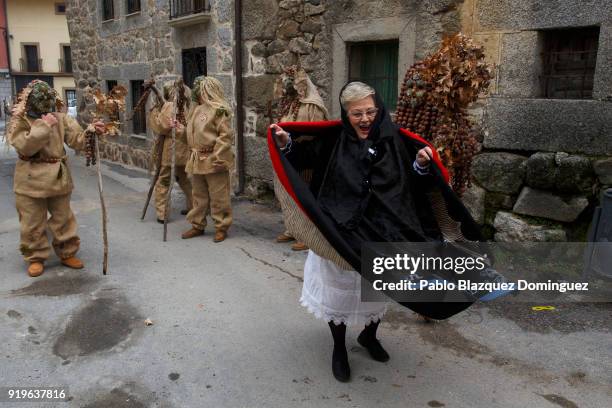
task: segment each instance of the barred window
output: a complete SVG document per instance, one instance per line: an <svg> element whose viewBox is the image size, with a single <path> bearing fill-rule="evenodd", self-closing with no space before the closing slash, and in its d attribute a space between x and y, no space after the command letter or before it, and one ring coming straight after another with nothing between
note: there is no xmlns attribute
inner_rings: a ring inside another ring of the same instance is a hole
<svg viewBox="0 0 612 408"><path fill-rule="evenodd" d="M187 86L192 87L196 76L207 75L206 52L206 47L198 47L200 48L184 49L182 51L182 67L184 81Z"/></svg>
<svg viewBox="0 0 612 408"><path fill-rule="evenodd" d="M146 135L146 111L145 106L143 106L136 111L133 117L133 133L137 134ZM142 95L144 91L143 86L145 81L141 80L135 80L131 82L132 104L132 108L135 108L138 101Z"/></svg>
<svg viewBox="0 0 612 408"><path fill-rule="evenodd" d="M102 15L103 21L112 20L114 19L114 0L102 0Z"/></svg>
<svg viewBox="0 0 612 408"><path fill-rule="evenodd" d="M107 92L109 92L118 84L117 80L107 80L106 83L107 88Z"/></svg>
<svg viewBox="0 0 612 408"><path fill-rule="evenodd" d="M41 61L39 57L39 52L38 45L30 44L26 45L23 45L23 52L25 59L25 69L22 69L22 71L31 72L37 72L41 71Z"/></svg>
<svg viewBox="0 0 612 408"><path fill-rule="evenodd" d="M62 3L55 3L54 8L55 6L55 14L61 15L66 13L66 5L63 1Z"/></svg>
<svg viewBox="0 0 612 408"><path fill-rule="evenodd" d="M70 73L74 72L73 71L73 67L71 53L71 49L70 45L62 45L63 63L63 72Z"/></svg>
<svg viewBox="0 0 612 408"><path fill-rule="evenodd" d="M361 81L375 88L389 111L395 111L398 94L398 59L399 41L394 41L353 43L349 44L349 81Z"/></svg>
<svg viewBox="0 0 612 408"><path fill-rule="evenodd" d="M170 17L171 19L204 12L209 10L209 5L207 0L170 0Z"/></svg>
<svg viewBox="0 0 612 408"><path fill-rule="evenodd" d="M118 84L116 80L107 80L106 83L107 93L111 93L110 92L114 87L118 85ZM119 121L120 119L119 112L113 112L112 116L111 114L109 118L109 119L115 121Z"/></svg>
<svg viewBox="0 0 612 408"><path fill-rule="evenodd" d="M585 27L579 28L542 31L544 43L542 79L542 94L543 98L560 99L591 99L592 95L600 31L599 27Z"/></svg>
<svg viewBox="0 0 612 408"><path fill-rule="evenodd" d="M141 11L141 4L140 0L127 0L127 14L130 14L135 13Z"/></svg>

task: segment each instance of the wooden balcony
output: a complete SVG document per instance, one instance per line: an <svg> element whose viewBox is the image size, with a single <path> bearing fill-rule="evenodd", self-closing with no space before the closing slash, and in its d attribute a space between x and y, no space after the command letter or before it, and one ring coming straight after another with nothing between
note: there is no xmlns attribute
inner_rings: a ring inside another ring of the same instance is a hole
<svg viewBox="0 0 612 408"><path fill-rule="evenodd" d="M210 4L208 0L169 0L170 10L170 16L169 25L173 27L184 27L198 24L209 21L211 17Z"/></svg>

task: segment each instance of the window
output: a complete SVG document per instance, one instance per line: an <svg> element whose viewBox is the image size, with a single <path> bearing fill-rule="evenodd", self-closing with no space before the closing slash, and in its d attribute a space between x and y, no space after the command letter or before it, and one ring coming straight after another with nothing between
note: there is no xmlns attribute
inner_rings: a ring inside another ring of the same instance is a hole
<svg viewBox="0 0 612 408"><path fill-rule="evenodd" d="M591 99L592 95L600 31L599 27L585 27L559 30L547 30L542 32L544 49L543 56L542 85L542 97L547 98L574 99Z"/></svg>
<svg viewBox="0 0 612 408"><path fill-rule="evenodd" d="M74 72L73 71L71 53L71 49L70 45L63 45L61 46L62 50L62 57L61 72L70 73Z"/></svg>
<svg viewBox="0 0 612 408"><path fill-rule="evenodd" d="M386 107L391 111L395 111L398 94L398 55L399 41L385 41L383 42L373 42L355 43L349 44L349 81L361 81L375 88L381 97Z"/></svg>
<svg viewBox="0 0 612 408"><path fill-rule="evenodd" d="M146 134L146 115L145 106L142 106L139 110L135 112L133 119L133 134ZM135 80L131 82L132 104L132 108L135 108L138 101L142 95L144 90L143 91L144 80Z"/></svg>
<svg viewBox="0 0 612 408"><path fill-rule="evenodd" d="M24 44L23 47L22 71L29 72L41 72L41 61L39 57L38 45L34 44Z"/></svg>
<svg viewBox="0 0 612 408"><path fill-rule="evenodd" d="M107 92L109 92L118 84L116 80L107 80L106 82Z"/></svg>
<svg viewBox="0 0 612 408"><path fill-rule="evenodd" d="M66 13L66 4L62 2L63 3L55 3L55 14L61 15Z"/></svg>
<svg viewBox="0 0 612 408"><path fill-rule="evenodd" d="M102 15L103 21L112 20L114 19L114 6L113 1L115 0L101 0L102 2Z"/></svg>
<svg viewBox="0 0 612 408"><path fill-rule="evenodd" d="M115 80L107 80L106 83L106 90L108 94L114 87L118 85L117 81ZM120 117L119 112L113 112L113 114L109 116L109 119L115 121L120 121Z"/></svg>
<svg viewBox="0 0 612 408"><path fill-rule="evenodd" d="M67 112L69 116L76 118L77 114L77 105L76 90L74 89L65 89L64 91L65 95L65 99L67 108Z"/></svg>
<svg viewBox="0 0 612 408"><path fill-rule="evenodd" d="M182 67L184 83L188 86L192 88L195 77L202 75L207 75L206 54L206 47L201 47L199 48L186 49L182 50Z"/></svg>
<svg viewBox="0 0 612 408"><path fill-rule="evenodd" d="M129 14L136 13L141 11L141 7L140 0L127 0L127 14Z"/></svg>
<svg viewBox="0 0 612 408"><path fill-rule="evenodd" d="M206 0L170 0L170 18L176 18L208 11L209 8Z"/></svg>

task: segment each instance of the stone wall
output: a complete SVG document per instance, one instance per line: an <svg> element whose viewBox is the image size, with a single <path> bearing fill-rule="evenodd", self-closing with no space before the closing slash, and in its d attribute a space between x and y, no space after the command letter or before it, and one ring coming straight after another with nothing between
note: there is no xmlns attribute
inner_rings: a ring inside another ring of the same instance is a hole
<svg viewBox="0 0 612 408"><path fill-rule="evenodd" d="M114 0L115 20L102 21L101 2L97 0L68 0L67 17L71 40L80 119L86 122L87 118L83 115L87 108L82 97L83 88L99 85L106 90L106 81L113 80L129 89L126 105L129 111L132 104L130 80L145 80L154 75L160 88L163 82L182 74L181 49L206 47L206 62L208 75L215 76L224 84L226 94L233 105L234 92L232 43L233 39L233 0L210 0L211 12L207 19L190 25L175 27L170 25L169 1L141 1L141 13L126 15L126 0ZM153 137L152 133L148 128L147 135L134 135L132 122L123 120L121 136L107 140L101 152L103 158L141 167L147 168Z"/></svg>
<svg viewBox="0 0 612 408"><path fill-rule="evenodd" d="M474 161L474 185L466 194L465 201L491 238L502 241L525 240L548 241L584 240L595 207L599 201L601 190L612 186L612 92L611 45L612 10L605 0L540 2L536 0L466 0L462 6L462 29L485 45L488 60L496 65L496 77L491 96L485 101L481 119L484 131L484 150ZM600 25L600 36L592 100L542 99L539 78L542 68L542 30Z"/></svg>
<svg viewBox="0 0 612 408"><path fill-rule="evenodd" d="M272 171L267 155L265 136L270 119L268 113L268 105L272 98L272 91L275 78L284 68L299 63L311 76L333 117L339 117L338 93L348 78L346 48L348 43L355 41L400 40L398 73L400 80L407 68L417 59L435 49L444 34L458 31L460 25L461 1L443 0L410 1L398 0L261 0L243 3L242 18L243 24L244 54L245 134L245 161L248 193L257 194L270 190Z"/></svg>

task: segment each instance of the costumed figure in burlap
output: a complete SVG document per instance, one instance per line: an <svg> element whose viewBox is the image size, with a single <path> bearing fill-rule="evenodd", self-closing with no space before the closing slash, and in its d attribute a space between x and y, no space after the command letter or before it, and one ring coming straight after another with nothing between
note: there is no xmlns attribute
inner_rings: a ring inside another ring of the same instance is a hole
<svg viewBox="0 0 612 408"><path fill-rule="evenodd" d="M172 129L174 105L174 81L169 81L164 84L163 89L165 102L161 106L157 105L151 109L148 120L150 128L159 136L155 143L163 143L160 174L155 186L155 202L157 221L163 224L165 216L166 201L168 197L168 192L171 181L172 151L171 147L172 143ZM192 207L192 186L185 170L186 165L190 155L190 151L184 127L180 127L176 133L175 156L175 178L184 193L186 201L186 209L181 210L181 214L186 215ZM187 118L191 103L191 90L185 85L185 102L182 110ZM153 146L153 151L158 152L157 146ZM154 156L153 161L157 161Z"/></svg>
<svg viewBox="0 0 612 408"><path fill-rule="evenodd" d="M286 69L277 79L275 83L274 95L278 102L276 118L276 123L293 122L314 122L323 121L328 119L328 112L320 95L316 87L302 67L293 66ZM284 232L277 236L276 241L282 243L290 242L295 240L293 234L286 228ZM292 250L299 251L308 249L307 245L302 242L298 241L291 245ZM299 173L306 182L309 182L312 175L311 171L306 170ZM303 136L299 139L293 140L297 143L309 140L309 136Z"/></svg>
<svg viewBox="0 0 612 408"><path fill-rule="evenodd" d="M70 200L73 184L67 159L64 143L76 150L83 150L85 143L85 133L77 121L64 113L58 112L62 106L62 101L57 97L57 92L45 82L35 79L22 91L13 109L7 135L8 142L17 152L19 156L14 175L14 188L16 205L20 224L20 249L25 261L29 263L28 274L33 277L40 276L44 270L44 263L50 255L50 247L46 233L47 227L53 236L52 247L62 263L70 268L81 269L84 263L75 256L79 248L80 240L77 234L77 223L70 206ZM97 122L89 126L98 134L104 133L104 123Z"/></svg>
<svg viewBox="0 0 612 408"><path fill-rule="evenodd" d="M231 109L225 97L223 87L217 79L205 76L200 76L195 79L192 94L192 106L187 123L186 135L190 153L186 167L186 172L191 175L192 191L192 208L187 215L187 220L192 224L192 228L182 234L183 240L203 235L207 222L206 218L209 212L214 222L215 229L214 242L220 242L226 239L228 230L232 222L230 179L230 173L234 167L234 155L232 148L234 135L231 125ZM178 130L181 124L175 124Z"/></svg>

